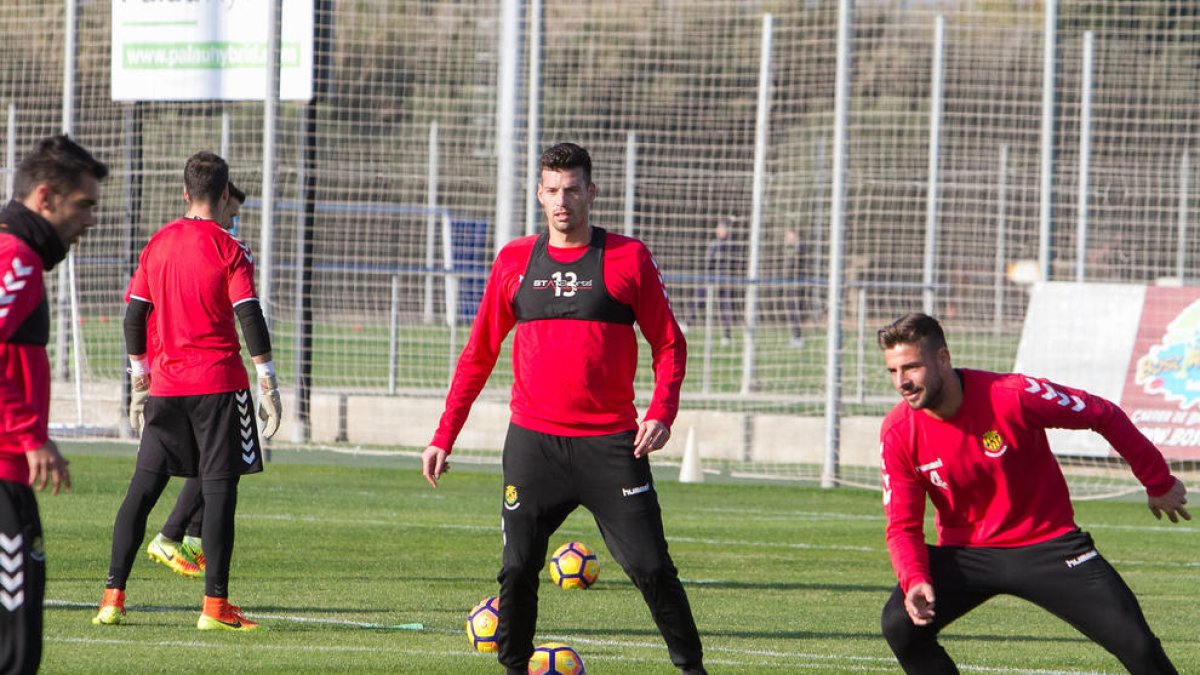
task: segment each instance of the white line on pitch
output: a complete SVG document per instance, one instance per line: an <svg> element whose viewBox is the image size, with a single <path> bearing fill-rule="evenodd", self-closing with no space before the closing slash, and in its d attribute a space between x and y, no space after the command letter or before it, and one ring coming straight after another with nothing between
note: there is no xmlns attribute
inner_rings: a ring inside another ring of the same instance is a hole
<svg viewBox="0 0 1200 675"><path fill-rule="evenodd" d="M711 654L723 654L725 658L708 660L712 665L746 666L750 665L777 668L797 668L816 670L829 667L830 663L837 663L840 671L871 672L889 672L894 670L893 659L886 657L859 656L729 648L710 645L705 650ZM255 650L264 649L323 652L389 652L441 656L472 654L468 651L373 647L305 645L275 645L255 643ZM48 642L91 644L151 644L167 647L225 648L231 645L194 640L186 641L158 641L81 638L47 635ZM574 644L629 648L660 649L662 643L596 639L565 635L551 634L540 637ZM247 617L301 623L312 623L367 628L384 628L382 623L251 613L247 612ZM1102 675L1093 671L1073 671L996 668L981 666L960 665L961 670L985 673L1021 673L1031 675ZM58 600L45 600L45 606L91 609L96 603ZM194 613L193 609L130 605L133 611ZM608 660L657 663L658 659L623 656L604 657ZM459 632L434 628L426 631L441 634ZM788 662L752 660L754 657L784 660Z"/></svg>

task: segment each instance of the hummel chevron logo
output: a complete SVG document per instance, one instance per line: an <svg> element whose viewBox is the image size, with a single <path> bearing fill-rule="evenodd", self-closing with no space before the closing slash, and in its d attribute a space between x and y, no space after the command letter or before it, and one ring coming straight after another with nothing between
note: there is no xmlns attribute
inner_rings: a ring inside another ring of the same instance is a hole
<svg viewBox="0 0 1200 675"><path fill-rule="evenodd" d="M19 257L13 257L12 270L18 277L28 277L35 269L32 265L28 266L23 266Z"/></svg>
<svg viewBox="0 0 1200 675"><path fill-rule="evenodd" d="M253 464L256 459L256 453L252 451L252 452L242 454L242 458L247 465Z"/></svg>
<svg viewBox="0 0 1200 675"><path fill-rule="evenodd" d="M14 594L9 594L8 592L0 591L0 603L10 612L14 611L23 604L24 595L24 591L22 590Z"/></svg>
<svg viewBox="0 0 1200 675"><path fill-rule="evenodd" d="M23 280L17 279L13 271L6 272L3 279L5 288L9 291L15 291L23 289L27 283Z"/></svg>
<svg viewBox="0 0 1200 675"><path fill-rule="evenodd" d="M249 417L242 420L242 430L241 434L244 442L248 439L252 438L253 434L253 430L251 426Z"/></svg>
<svg viewBox="0 0 1200 675"><path fill-rule="evenodd" d="M22 565L22 557L19 553L14 555L0 554L0 568L7 572L12 573L20 569Z"/></svg>
<svg viewBox="0 0 1200 675"><path fill-rule="evenodd" d="M23 571L19 571L14 575L10 575L6 573L0 573L0 584L9 592L17 591L23 585Z"/></svg>
<svg viewBox="0 0 1200 675"><path fill-rule="evenodd" d="M1039 382L1027 376L1026 379L1029 384L1025 391L1032 394L1036 394L1043 391L1041 398L1049 401L1057 398L1057 404L1063 407L1068 407L1074 412L1080 412L1086 408L1086 403L1079 397L1075 395L1071 395L1055 390L1047 383Z"/></svg>
<svg viewBox="0 0 1200 675"><path fill-rule="evenodd" d="M6 535L0 532L0 549L8 553L15 553L19 551L23 544L23 535L19 534L12 538L10 538Z"/></svg>
<svg viewBox="0 0 1200 675"><path fill-rule="evenodd" d="M24 288L27 282L23 279L33 274L34 266L24 266L19 258L13 257L11 269L4 272L3 283L0 287L0 318L6 317L9 312L9 306L16 300L16 292Z"/></svg>
<svg viewBox="0 0 1200 675"><path fill-rule="evenodd" d="M247 402L249 397L249 393L248 390L243 390L235 393L235 398L239 404L243 404Z"/></svg>

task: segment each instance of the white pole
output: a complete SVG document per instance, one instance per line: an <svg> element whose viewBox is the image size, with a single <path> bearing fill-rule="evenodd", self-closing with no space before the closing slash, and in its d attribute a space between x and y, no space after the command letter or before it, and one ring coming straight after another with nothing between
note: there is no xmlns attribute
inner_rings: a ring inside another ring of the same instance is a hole
<svg viewBox="0 0 1200 675"><path fill-rule="evenodd" d="M423 322L427 326L434 324L434 287L435 245L438 209L439 150L438 146L439 126L437 121L430 123L428 142L427 161L427 189L425 235L425 265L426 271L424 283Z"/></svg>
<svg viewBox="0 0 1200 675"><path fill-rule="evenodd" d="M857 351L857 384L855 401L860 404L865 402L866 374L866 360L867 342L866 338L867 308L867 288L863 286L857 289L857 340L858 346Z"/></svg>
<svg viewBox="0 0 1200 675"><path fill-rule="evenodd" d="M231 141L231 116L227 110L222 110L221 128L220 151L220 156L228 161Z"/></svg>
<svg viewBox="0 0 1200 675"><path fill-rule="evenodd" d="M396 395L397 386L399 327L399 313L400 291L399 275L392 275L391 280L389 323L388 377L388 395ZM427 279L431 280L432 276L427 273Z"/></svg>
<svg viewBox="0 0 1200 675"><path fill-rule="evenodd" d="M75 356L73 369L77 424L83 426L83 400L82 381L83 357L81 327L78 303L78 295L74 248L68 250L67 265L59 268L59 310L58 347L56 357L60 363L65 377L67 367L66 359L67 355L65 333L67 326L63 314L62 300L65 295L68 300L72 347ZM77 45L77 0L66 0L64 54L62 118L62 134L73 135L75 97Z"/></svg>
<svg viewBox="0 0 1200 675"><path fill-rule="evenodd" d="M759 73L752 197L749 261L747 269L747 283L745 295L745 321L742 360L741 394L747 394L751 391L755 370L758 282L762 232L763 207L765 198L766 164L768 149L772 68L771 56L773 32L773 14L763 14Z"/></svg>
<svg viewBox="0 0 1200 675"><path fill-rule="evenodd" d="M1179 181L1178 228L1179 232L1176 264L1179 281L1181 285L1185 285L1185 270L1188 223L1189 195L1189 176L1190 170L1189 151L1185 150L1182 154L1180 162Z"/></svg>
<svg viewBox="0 0 1200 675"><path fill-rule="evenodd" d="M624 174L624 226L623 231L626 236L634 237L634 218L636 183L636 133L628 131L626 140Z"/></svg>
<svg viewBox="0 0 1200 675"><path fill-rule="evenodd" d="M262 208L261 241L258 257L259 284L258 294L263 313L268 325L271 325L272 306L271 302L273 274L273 244L275 220L275 162L279 96L280 37L281 0L272 0L267 3L268 54L266 70L266 89L264 97Z"/></svg>
<svg viewBox="0 0 1200 675"><path fill-rule="evenodd" d="M994 269L994 298L993 333L1000 334L1003 325L1004 281L1006 250L1006 208L1008 145L1002 144L1000 150L998 174L997 201L997 222Z"/></svg>
<svg viewBox="0 0 1200 675"><path fill-rule="evenodd" d="M1052 224L1054 152L1054 107L1055 103L1057 0L1045 0L1044 15L1041 139L1040 199L1039 218L1038 262L1041 281L1050 279L1050 246L1053 228Z"/></svg>
<svg viewBox="0 0 1200 675"><path fill-rule="evenodd" d="M454 273L452 231L451 219L448 212L443 212L442 219L442 226L443 256L442 265L445 276L445 321L449 328L448 369L447 388L452 382L456 363L457 323L459 284L458 276Z"/></svg>
<svg viewBox="0 0 1200 675"><path fill-rule="evenodd" d="M11 200L13 195L16 166L16 108L15 103L9 103L8 110L6 144L6 201Z"/></svg>
<svg viewBox="0 0 1200 675"><path fill-rule="evenodd" d="M541 210L536 195L537 186L540 179L540 102L542 33L543 13L541 0L530 0L529 16L528 51L529 64L528 69L528 93L527 104L526 157L525 226L524 231L526 235L536 234L539 226Z"/></svg>
<svg viewBox="0 0 1200 675"><path fill-rule="evenodd" d="M1086 255L1088 244L1088 204L1090 172L1091 119L1093 64L1093 31L1086 31L1084 35L1082 63L1082 69L1079 156L1079 179L1077 201L1076 282L1085 282L1086 268Z"/></svg>
<svg viewBox="0 0 1200 675"><path fill-rule="evenodd" d="M840 430L840 361L842 342L841 328L845 213L845 206L850 89L852 14L853 0L839 0L837 37L832 182L830 200L830 225L827 334L826 357L826 450L821 482L823 488L836 487L839 476Z"/></svg>
<svg viewBox="0 0 1200 675"><path fill-rule="evenodd" d="M62 116L61 123L62 133L68 135L73 134L74 106L75 100L74 89L75 85L77 41L77 0L65 0L64 52Z"/></svg>
<svg viewBox="0 0 1200 675"><path fill-rule="evenodd" d="M928 177L926 207L926 223L923 274L923 308L925 313L933 316L935 295L934 286L936 279L935 261L937 244L938 206L940 179L939 169L940 139L943 105L944 71L944 16L939 14L935 21L935 39L931 80L930 121L928 159Z"/></svg>
<svg viewBox="0 0 1200 675"><path fill-rule="evenodd" d="M497 251L513 237L513 226L514 190L516 183L514 142L517 111L516 106L519 54L521 0L500 0L500 20L501 32L499 44L498 67L496 145L497 173L495 219L495 243Z"/></svg>

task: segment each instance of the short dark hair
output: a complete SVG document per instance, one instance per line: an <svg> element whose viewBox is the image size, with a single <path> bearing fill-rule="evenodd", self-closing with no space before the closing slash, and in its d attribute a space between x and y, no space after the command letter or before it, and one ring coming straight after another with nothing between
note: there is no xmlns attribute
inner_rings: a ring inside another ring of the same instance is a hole
<svg viewBox="0 0 1200 675"><path fill-rule="evenodd" d="M540 169L545 170L560 171L578 168L583 168L585 180L591 185L592 162L588 151L579 145L568 142L563 142L550 147L543 152L540 159Z"/></svg>
<svg viewBox="0 0 1200 675"><path fill-rule="evenodd" d="M85 174L91 174L99 181L106 178L109 171L107 166L93 157L88 151L65 135L56 135L41 139L34 148L20 163L14 176L13 191L15 200L24 200L39 184L48 184L57 194L66 194L78 188Z"/></svg>
<svg viewBox="0 0 1200 675"><path fill-rule="evenodd" d="M230 198L236 200L239 204L243 204L246 200L246 194L231 181L228 184L229 194Z"/></svg>
<svg viewBox="0 0 1200 675"><path fill-rule="evenodd" d="M877 336L879 347L884 350L890 349L900 344L918 344L936 351L947 346L944 333L940 324L935 318L923 313L908 313L878 331Z"/></svg>
<svg viewBox="0 0 1200 675"><path fill-rule="evenodd" d="M186 163L184 181L191 200L207 203L215 206L219 201L229 182L229 173L228 166L224 159L214 153L207 151L201 151L192 155Z"/></svg>

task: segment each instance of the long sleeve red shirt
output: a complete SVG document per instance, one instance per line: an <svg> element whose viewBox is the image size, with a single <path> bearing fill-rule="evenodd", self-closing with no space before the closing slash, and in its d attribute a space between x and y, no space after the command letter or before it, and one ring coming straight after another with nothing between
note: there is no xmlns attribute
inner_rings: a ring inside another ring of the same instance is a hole
<svg viewBox="0 0 1200 675"><path fill-rule="evenodd" d="M901 402L887 415L881 429L881 462L887 547L902 589L931 580L923 527L926 494L934 504L939 546L1019 547L1046 541L1076 528L1066 481L1044 434L1046 428L1091 429L1102 435L1126 461L1150 495L1162 495L1175 483L1162 454L1114 403L1079 390L1024 375L962 370L963 404L953 416L943 421Z"/></svg>
<svg viewBox="0 0 1200 675"><path fill-rule="evenodd" d="M514 299L530 259L536 236L528 236L510 242L500 250L493 265L470 336L459 359L443 413L431 444L450 452L472 406L493 369L506 335L517 326L511 355L514 378L510 403L513 424L539 432L567 436L605 435L638 428L633 384L637 363L637 338L632 326L594 321L562 319L516 322ZM686 366L686 342L672 312L661 275L648 249L638 240L610 232L606 234L603 279L609 295L633 309L635 320L651 348L655 385L645 419L656 419L669 427L677 415L680 389ZM582 257L587 248L549 248L550 257L563 263Z"/></svg>
<svg viewBox="0 0 1200 675"><path fill-rule="evenodd" d="M43 260L30 246L16 236L0 235L0 480L25 484L29 480L27 453L45 444L48 439L48 420L50 404L50 369L45 344L13 342L12 338L44 299Z"/></svg>

